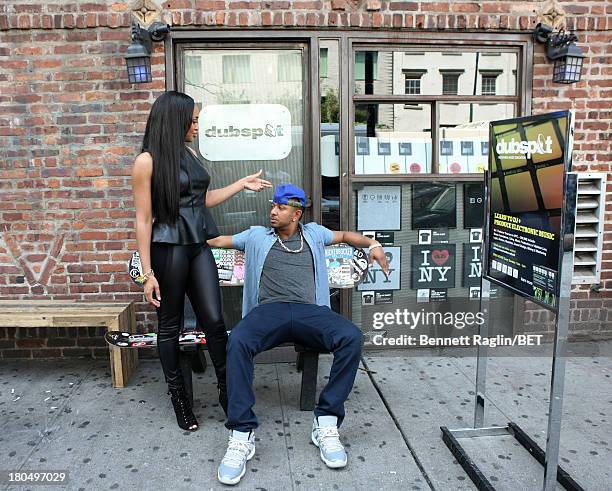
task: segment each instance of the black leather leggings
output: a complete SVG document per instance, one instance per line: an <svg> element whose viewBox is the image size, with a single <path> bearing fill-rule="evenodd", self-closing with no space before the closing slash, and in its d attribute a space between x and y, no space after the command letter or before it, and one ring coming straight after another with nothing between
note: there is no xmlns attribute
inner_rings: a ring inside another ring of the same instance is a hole
<svg viewBox="0 0 612 491"><path fill-rule="evenodd" d="M207 244L180 245L161 243L151 243L151 264L160 287L161 300L160 307L156 309L158 318L158 352L166 380L170 387L183 386L183 381L179 363L179 345L178 340L183 318L185 293L187 295L195 313L198 323L206 334L208 349L217 377L218 386L221 390L226 388L226 355L227 333L222 313L218 273L212 253Z"/></svg>

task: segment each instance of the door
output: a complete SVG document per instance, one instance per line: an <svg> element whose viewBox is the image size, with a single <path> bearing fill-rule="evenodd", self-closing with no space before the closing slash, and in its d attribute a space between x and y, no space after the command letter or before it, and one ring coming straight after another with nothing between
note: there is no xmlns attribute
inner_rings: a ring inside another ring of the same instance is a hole
<svg viewBox="0 0 612 491"><path fill-rule="evenodd" d="M193 97L200 108L200 132L195 146L211 175L211 188L220 188L228 185L240 178L263 169L263 177L275 185L291 182L305 189L307 195L311 195L310 169L304 167L310 163L310 146L308 142L307 86L307 45L303 43L277 43L273 45L262 43L200 43L178 44L176 52L177 88ZM273 195L272 189L259 193L243 191L211 210L221 235L230 235L240 232L254 225L268 226L269 201ZM224 315L229 329L241 319L242 286L222 287ZM196 325L191 310L187 305L185 325Z"/></svg>

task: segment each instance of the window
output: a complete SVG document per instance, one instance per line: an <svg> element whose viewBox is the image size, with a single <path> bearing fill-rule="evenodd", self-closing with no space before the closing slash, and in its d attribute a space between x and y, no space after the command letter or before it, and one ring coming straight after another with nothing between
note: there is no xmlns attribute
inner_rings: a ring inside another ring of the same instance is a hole
<svg viewBox="0 0 612 491"><path fill-rule="evenodd" d="M319 60L320 76L322 78L327 78L328 76L328 48L320 48L320 56Z"/></svg>
<svg viewBox="0 0 612 491"><path fill-rule="evenodd" d="M200 86L202 85L202 69L201 58L196 56L185 55L184 61L185 65L185 85Z"/></svg>
<svg viewBox="0 0 612 491"><path fill-rule="evenodd" d="M496 95L496 83L497 75L482 75L481 90L481 95Z"/></svg>
<svg viewBox="0 0 612 491"><path fill-rule="evenodd" d="M447 141L443 140L441 141L440 142L440 155L445 156L449 156L453 155L453 142L451 141Z"/></svg>
<svg viewBox="0 0 612 491"><path fill-rule="evenodd" d="M286 53L284 54L280 54L277 58L278 80L279 82L292 81L302 81L302 68L301 53Z"/></svg>
<svg viewBox="0 0 612 491"><path fill-rule="evenodd" d="M406 73L405 76L405 94L410 94L412 95L417 94L421 94L421 75L410 74Z"/></svg>
<svg viewBox="0 0 612 491"><path fill-rule="evenodd" d="M458 82L460 74L454 73L443 73L442 76L443 80L443 84L442 95L458 95Z"/></svg>
<svg viewBox="0 0 612 491"><path fill-rule="evenodd" d="M246 83L251 81L250 59L250 55L222 55L222 61L223 83Z"/></svg>
<svg viewBox="0 0 612 491"><path fill-rule="evenodd" d="M371 64L372 70L372 79L377 81L378 52L374 51L357 51L355 54L355 81L366 81L366 70Z"/></svg>

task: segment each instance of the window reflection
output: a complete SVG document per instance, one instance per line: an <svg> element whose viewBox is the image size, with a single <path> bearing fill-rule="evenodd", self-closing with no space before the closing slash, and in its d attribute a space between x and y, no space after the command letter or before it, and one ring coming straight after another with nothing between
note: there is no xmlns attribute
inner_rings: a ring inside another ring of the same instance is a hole
<svg viewBox="0 0 612 491"><path fill-rule="evenodd" d="M488 166L489 121L511 118L515 115L514 104L494 104L478 103L466 104L440 103L440 128L439 164L438 171L443 174L482 173Z"/></svg>
<svg viewBox="0 0 612 491"><path fill-rule="evenodd" d="M354 135L355 133L355 174L418 174L431 172L431 106L427 104L357 104L355 109Z"/></svg>
<svg viewBox="0 0 612 491"><path fill-rule="evenodd" d="M516 75L518 58L516 52L481 52L471 51L459 52L437 51L356 51L354 60L355 88L357 94L399 95L404 94L443 95L516 95L517 91Z"/></svg>

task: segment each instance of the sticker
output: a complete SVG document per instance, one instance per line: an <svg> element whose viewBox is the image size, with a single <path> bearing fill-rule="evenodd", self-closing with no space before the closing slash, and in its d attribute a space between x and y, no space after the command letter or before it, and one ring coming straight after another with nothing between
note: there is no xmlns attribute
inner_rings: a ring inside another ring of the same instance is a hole
<svg viewBox="0 0 612 491"><path fill-rule="evenodd" d="M393 304L393 291L383 292L378 291L375 294L374 304L379 305Z"/></svg>
<svg viewBox="0 0 612 491"><path fill-rule="evenodd" d="M362 306L365 306L374 305L374 291L363 291L362 294Z"/></svg>

